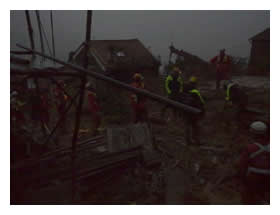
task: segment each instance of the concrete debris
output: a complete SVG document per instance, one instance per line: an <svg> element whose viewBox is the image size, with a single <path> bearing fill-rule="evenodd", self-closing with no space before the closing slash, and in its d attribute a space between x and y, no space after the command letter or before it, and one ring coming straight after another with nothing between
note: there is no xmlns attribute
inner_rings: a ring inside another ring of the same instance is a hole
<svg viewBox="0 0 280 215"><path fill-rule="evenodd" d="M96 148L98 152L104 152L108 150L104 147L106 146L100 146Z"/></svg>
<svg viewBox="0 0 280 215"><path fill-rule="evenodd" d="M198 175L198 173L200 169L200 165L197 163L195 163L194 166L195 171Z"/></svg>
<svg viewBox="0 0 280 215"><path fill-rule="evenodd" d="M152 145L152 140L150 132L148 127L145 123L143 124L136 124L130 125L123 127L116 127L108 128L107 130L108 146L108 150L111 152L116 152L135 147L143 145Z"/></svg>

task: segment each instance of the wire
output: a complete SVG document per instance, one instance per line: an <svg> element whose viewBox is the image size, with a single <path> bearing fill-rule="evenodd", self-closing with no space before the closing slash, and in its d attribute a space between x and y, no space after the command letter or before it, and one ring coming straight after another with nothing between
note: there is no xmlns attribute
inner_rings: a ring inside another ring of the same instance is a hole
<svg viewBox="0 0 280 215"><path fill-rule="evenodd" d="M52 45L53 53L53 57L55 57L55 42L54 37L53 22L53 15L51 10L50 12L51 25L52 37Z"/></svg>

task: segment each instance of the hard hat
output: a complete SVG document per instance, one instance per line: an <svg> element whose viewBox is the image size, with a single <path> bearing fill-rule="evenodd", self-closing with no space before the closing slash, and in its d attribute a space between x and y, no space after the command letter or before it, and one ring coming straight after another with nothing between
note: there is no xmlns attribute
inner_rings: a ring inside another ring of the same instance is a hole
<svg viewBox="0 0 280 215"><path fill-rule="evenodd" d="M142 80L145 78L139 73L135 73L133 77L134 80Z"/></svg>
<svg viewBox="0 0 280 215"><path fill-rule="evenodd" d="M254 133L255 134L265 134L267 130L267 126L264 122L258 121L254 121L256 122L251 123L250 128L250 132Z"/></svg>
<svg viewBox="0 0 280 215"><path fill-rule="evenodd" d="M193 76L191 76L189 80L189 82L194 83L198 82L197 81L197 77Z"/></svg>
<svg viewBox="0 0 280 215"><path fill-rule="evenodd" d="M18 92L17 91L13 91L10 95L12 97L19 95L18 94Z"/></svg>

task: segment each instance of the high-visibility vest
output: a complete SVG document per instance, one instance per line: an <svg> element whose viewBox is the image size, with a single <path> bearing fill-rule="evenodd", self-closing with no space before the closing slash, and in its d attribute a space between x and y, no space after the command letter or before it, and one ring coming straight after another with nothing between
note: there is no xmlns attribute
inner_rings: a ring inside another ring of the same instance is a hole
<svg viewBox="0 0 280 215"><path fill-rule="evenodd" d="M169 96L172 92L169 86L170 82L174 81L173 77L172 75L168 75L165 81L165 88ZM177 79L177 80L179 83L179 92L181 92L182 94L183 90L183 80L181 76L179 75Z"/></svg>
<svg viewBox="0 0 280 215"><path fill-rule="evenodd" d="M197 89L193 89L188 92L195 94L199 97L202 104L205 104L205 102L200 93Z"/></svg>
<svg viewBox="0 0 280 215"><path fill-rule="evenodd" d="M264 146L258 143L253 143L259 147L259 150L255 152L250 154L249 157L251 159L255 158L258 155L264 152L266 152L270 153L270 146L269 144ZM270 174L270 170L268 169L263 169L250 166L248 166L247 175L252 172L253 173L269 175Z"/></svg>
<svg viewBox="0 0 280 215"><path fill-rule="evenodd" d="M234 83L230 83L232 84L228 84L226 92L226 96L225 100L228 101L230 101L230 91L231 87L235 85Z"/></svg>

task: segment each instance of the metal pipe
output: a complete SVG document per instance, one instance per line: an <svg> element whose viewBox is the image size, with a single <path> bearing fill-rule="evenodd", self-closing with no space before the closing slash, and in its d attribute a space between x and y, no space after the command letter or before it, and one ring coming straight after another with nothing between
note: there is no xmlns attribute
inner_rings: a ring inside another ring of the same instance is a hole
<svg viewBox="0 0 280 215"><path fill-rule="evenodd" d="M20 55L30 55L33 53L29 51L10 51L11 54Z"/></svg>
<svg viewBox="0 0 280 215"><path fill-rule="evenodd" d="M29 37L30 41L31 49L33 50L35 49L33 35L33 31L30 19L29 12L28 10L25 11L26 17L26 18L28 26Z"/></svg>
<svg viewBox="0 0 280 215"><path fill-rule="evenodd" d="M74 201L76 192L76 168L75 164L76 154L76 144L78 135L78 131L80 126L80 121L83 103L84 101L84 95L86 80L86 74L83 72L81 75L81 83L80 96L79 103L77 108L76 115L75 129L73 134L72 143L72 201ZM91 27L92 11L88 10L87 13L86 33L86 37L85 56L84 66L85 70L86 70L88 66L88 50L89 46L88 44L90 40L91 32Z"/></svg>
<svg viewBox="0 0 280 215"><path fill-rule="evenodd" d="M71 68L80 72L84 72L87 75L94 78L108 82L116 86L117 87L123 88L127 90L146 97L156 101L164 104L168 104L173 107L187 112L188 113L196 114L201 113L201 110L192 107L166 98L150 92L136 88L124 83L106 76L99 73L88 70L85 69L79 66L69 63L63 61L46 55L39 52L30 50L30 49L18 44L17 45L17 46L26 50L31 51L37 55L42 56L46 58L54 61L65 66L67 66Z"/></svg>

